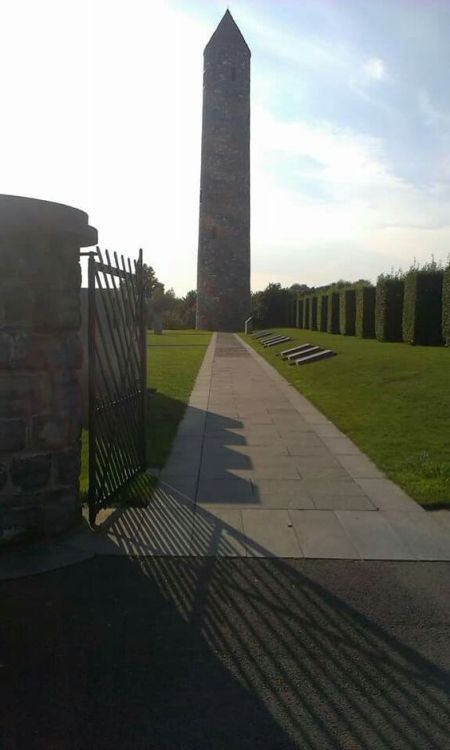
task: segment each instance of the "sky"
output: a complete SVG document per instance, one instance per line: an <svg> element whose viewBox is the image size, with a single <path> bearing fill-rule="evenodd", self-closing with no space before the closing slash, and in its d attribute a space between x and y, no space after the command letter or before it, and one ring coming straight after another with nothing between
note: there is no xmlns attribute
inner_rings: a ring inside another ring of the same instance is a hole
<svg viewBox="0 0 450 750"><path fill-rule="evenodd" d="M381 273L434 259L446 262L450 249L450 0L237 0L228 5L251 50L251 132L252 290L262 289L269 283L321 285L341 279L375 279ZM6 0L1 6L0 59L2 74L2 116L0 124L0 192L57 201L83 209L99 232L99 245L133 258L142 246L146 263L153 266L159 279L181 296L195 287L198 232L203 49L228 6L216 0Z"/></svg>

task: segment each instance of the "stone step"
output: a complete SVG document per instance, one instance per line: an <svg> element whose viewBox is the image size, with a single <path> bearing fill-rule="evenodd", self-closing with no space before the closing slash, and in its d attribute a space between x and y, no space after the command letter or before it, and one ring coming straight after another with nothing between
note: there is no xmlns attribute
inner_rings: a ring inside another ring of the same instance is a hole
<svg viewBox="0 0 450 750"><path fill-rule="evenodd" d="M284 343L288 341L292 341L292 337L281 337L280 339L276 339L265 343L263 344L266 348L270 347Z"/></svg>
<svg viewBox="0 0 450 750"><path fill-rule="evenodd" d="M322 347L316 346L310 346L309 348L304 350L301 352L296 354L288 355L286 361L291 365L296 363L296 361L308 355L311 355L323 351Z"/></svg>
<svg viewBox="0 0 450 750"><path fill-rule="evenodd" d="M270 335L274 335L272 331L258 331L251 334L251 337L255 339L259 339Z"/></svg>
<svg viewBox="0 0 450 750"><path fill-rule="evenodd" d="M281 356L282 359L286 359L290 355L300 352L313 346L309 343L307 343L288 349L284 350L277 354L277 356Z"/></svg>
<svg viewBox="0 0 450 750"><path fill-rule="evenodd" d="M282 338L282 335L280 334L272 334L268 336L258 340L258 342L264 345L266 343L273 340Z"/></svg>
<svg viewBox="0 0 450 750"><path fill-rule="evenodd" d="M336 356L336 352L332 350L322 350L322 351L309 355L298 360L295 361L297 366L310 363L316 361Z"/></svg>

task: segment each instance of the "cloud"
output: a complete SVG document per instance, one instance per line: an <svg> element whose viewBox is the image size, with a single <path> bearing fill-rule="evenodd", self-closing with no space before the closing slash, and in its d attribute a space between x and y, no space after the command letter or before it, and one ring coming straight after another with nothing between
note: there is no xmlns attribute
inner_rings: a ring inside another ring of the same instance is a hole
<svg viewBox="0 0 450 750"><path fill-rule="evenodd" d="M420 188L398 176L386 156L383 140L326 122L300 121L286 122L260 107L253 112L252 235L254 284L256 289L275 279L287 284L300 281L318 284L342 277L350 279L364 277L375 279L378 274L398 266L408 267L414 256L420 261L428 260L433 252L437 258L445 260L450 249L449 186L441 182ZM296 171L295 179L290 179L289 156ZM311 193L310 184L314 178L321 189ZM313 171L308 160L315 164ZM277 155L280 167L277 171Z"/></svg>
<svg viewBox="0 0 450 750"><path fill-rule="evenodd" d="M386 67L384 62L381 58L376 57L370 58L365 62L363 66L363 70L367 78L379 81L383 80L386 76Z"/></svg>

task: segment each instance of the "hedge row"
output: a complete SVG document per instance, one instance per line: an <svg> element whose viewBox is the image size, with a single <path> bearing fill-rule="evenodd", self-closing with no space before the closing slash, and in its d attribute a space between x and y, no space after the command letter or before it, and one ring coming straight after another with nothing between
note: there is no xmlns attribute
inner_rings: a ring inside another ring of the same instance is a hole
<svg viewBox="0 0 450 750"><path fill-rule="evenodd" d="M355 333L357 337L372 338L375 336L375 310L376 288L367 286L358 286L356 289Z"/></svg>
<svg viewBox="0 0 450 750"><path fill-rule="evenodd" d="M327 333L338 334L340 330L340 308L339 293L335 291L328 293L328 305L327 328Z"/></svg>
<svg viewBox="0 0 450 750"><path fill-rule="evenodd" d="M309 329L310 327L310 297L305 297L304 299L303 320L303 328Z"/></svg>
<svg viewBox="0 0 450 750"><path fill-rule="evenodd" d="M309 328L312 330L317 330L317 295L315 295L310 298L310 323Z"/></svg>
<svg viewBox="0 0 450 750"><path fill-rule="evenodd" d="M302 299L298 299L297 301L296 318L296 327L298 328L302 328L303 326L303 312L304 300Z"/></svg>
<svg viewBox="0 0 450 750"><path fill-rule="evenodd" d="M403 340L412 344L433 345L438 345L442 343L442 292L443 270L428 271L412 270L405 277L403 313Z"/></svg>
<svg viewBox="0 0 450 750"><path fill-rule="evenodd" d="M340 291L339 299L340 309L340 333L343 335L348 335L352 336L355 335L356 311L356 290L351 288L347 288Z"/></svg>
<svg viewBox="0 0 450 750"><path fill-rule="evenodd" d="M442 335L445 345L450 346L450 267L443 273L442 296Z"/></svg>
<svg viewBox="0 0 450 750"><path fill-rule="evenodd" d="M361 284L341 289L335 287L299 298L295 310L295 326L324 332L370 338L376 337L379 341L405 341L412 344L431 345L450 344L450 266L446 271L428 267L421 270L413 269L403 278L380 276L376 287Z"/></svg>
<svg viewBox="0 0 450 750"><path fill-rule="evenodd" d="M398 278L380 277L377 284L376 293L375 316L375 334L377 339L381 341L402 341L402 318L404 291L404 281Z"/></svg>
<svg viewBox="0 0 450 750"><path fill-rule="evenodd" d="M327 294L320 294L318 298L318 307L317 326L319 331L323 332L327 332L328 312L328 300L329 298Z"/></svg>

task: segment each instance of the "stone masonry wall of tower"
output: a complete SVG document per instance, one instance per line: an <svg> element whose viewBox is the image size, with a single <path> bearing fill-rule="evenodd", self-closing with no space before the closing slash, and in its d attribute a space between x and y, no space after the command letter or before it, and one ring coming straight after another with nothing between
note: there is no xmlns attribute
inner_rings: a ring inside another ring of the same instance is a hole
<svg viewBox="0 0 450 750"><path fill-rule="evenodd" d="M203 118L198 265L197 292L197 328L221 331L238 331L243 329L244 320L250 315L250 50L228 10L204 51Z"/></svg>

